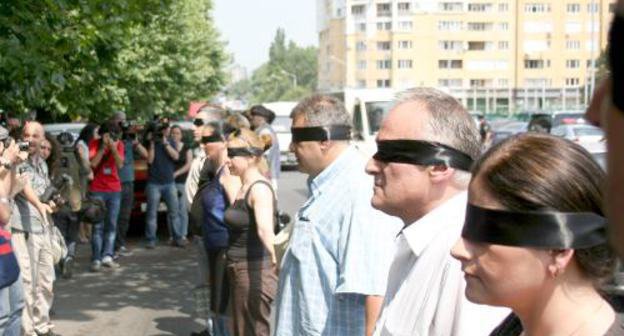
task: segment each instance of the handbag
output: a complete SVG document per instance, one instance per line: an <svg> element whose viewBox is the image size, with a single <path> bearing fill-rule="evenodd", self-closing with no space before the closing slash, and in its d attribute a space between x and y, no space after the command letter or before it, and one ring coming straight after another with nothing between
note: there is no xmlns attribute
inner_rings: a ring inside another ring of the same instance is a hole
<svg viewBox="0 0 624 336"><path fill-rule="evenodd" d="M68 250L64 239L59 229L55 225L51 224L46 228L46 233L47 233L51 248L51 252L55 266L58 263L67 256Z"/></svg>

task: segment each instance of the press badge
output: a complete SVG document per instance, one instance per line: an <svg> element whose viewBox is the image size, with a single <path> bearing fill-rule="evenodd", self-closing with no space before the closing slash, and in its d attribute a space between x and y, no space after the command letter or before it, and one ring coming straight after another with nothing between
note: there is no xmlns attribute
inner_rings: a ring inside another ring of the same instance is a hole
<svg viewBox="0 0 624 336"><path fill-rule="evenodd" d="M112 175L112 169L109 167L105 167L103 170L103 174L106 175Z"/></svg>

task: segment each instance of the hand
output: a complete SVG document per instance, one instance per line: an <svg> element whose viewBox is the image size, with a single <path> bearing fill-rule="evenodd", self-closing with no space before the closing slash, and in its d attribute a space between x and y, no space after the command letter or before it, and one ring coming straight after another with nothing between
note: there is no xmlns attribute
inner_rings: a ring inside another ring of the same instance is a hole
<svg viewBox="0 0 624 336"><path fill-rule="evenodd" d="M104 133L102 136L102 143L106 146L108 146L110 144L111 140L110 133Z"/></svg>
<svg viewBox="0 0 624 336"><path fill-rule="evenodd" d="M2 156L3 157L8 160L11 164L13 164L17 163L19 159L19 155L20 151L19 152L19 147L15 141L11 141L11 144L3 151Z"/></svg>
<svg viewBox="0 0 624 336"><path fill-rule="evenodd" d="M44 221L44 224L47 226L49 224L48 219L48 215L49 215L53 212L51 207L48 205L44 203L39 202L38 206L37 204L37 209L41 215Z"/></svg>
<svg viewBox="0 0 624 336"><path fill-rule="evenodd" d="M25 151L20 151L18 155L18 162L22 162L27 160L29 156L29 153Z"/></svg>

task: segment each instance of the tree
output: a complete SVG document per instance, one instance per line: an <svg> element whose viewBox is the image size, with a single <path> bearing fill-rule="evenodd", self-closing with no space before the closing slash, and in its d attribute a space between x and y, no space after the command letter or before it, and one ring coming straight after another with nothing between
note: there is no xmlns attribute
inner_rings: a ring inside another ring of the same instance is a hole
<svg viewBox="0 0 624 336"><path fill-rule="evenodd" d="M250 80L236 83L230 87L229 94L235 93L238 97L249 98L252 103L259 103L282 100L298 100L315 91L317 84L317 47L300 47L292 41L286 43L286 35L283 29L278 29L269 50L269 60L254 71Z"/></svg>
<svg viewBox="0 0 624 336"><path fill-rule="evenodd" d="M211 0L57 0L35 1L8 0L0 3L0 108L20 114L32 109L55 115L64 115L103 118L120 109L135 115L148 115L154 113L176 114L186 110L190 99L207 98L222 86L224 76L222 70L225 60L223 49L210 17Z"/></svg>

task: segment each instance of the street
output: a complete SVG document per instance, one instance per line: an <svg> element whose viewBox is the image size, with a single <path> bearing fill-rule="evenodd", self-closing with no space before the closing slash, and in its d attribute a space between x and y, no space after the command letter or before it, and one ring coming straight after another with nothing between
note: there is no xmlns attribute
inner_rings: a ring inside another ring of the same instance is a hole
<svg viewBox="0 0 624 336"><path fill-rule="evenodd" d="M100 273L88 273L90 250L90 244L78 245L78 255L73 279L58 279L55 283L55 296L52 319L55 325L55 331L63 336L106 335L142 336L147 335L188 335L203 328L203 322L194 315L195 310L192 290L195 286L196 270L195 247L189 246L185 249L170 247L162 244L154 250L148 250L143 247L141 237L136 237L131 241L132 255L119 259L120 268L113 270L104 268ZM280 208L292 215L305 199L306 191L304 175L295 171L288 171L281 174L278 193ZM161 243L164 235L164 226L160 224Z"/></svg>

